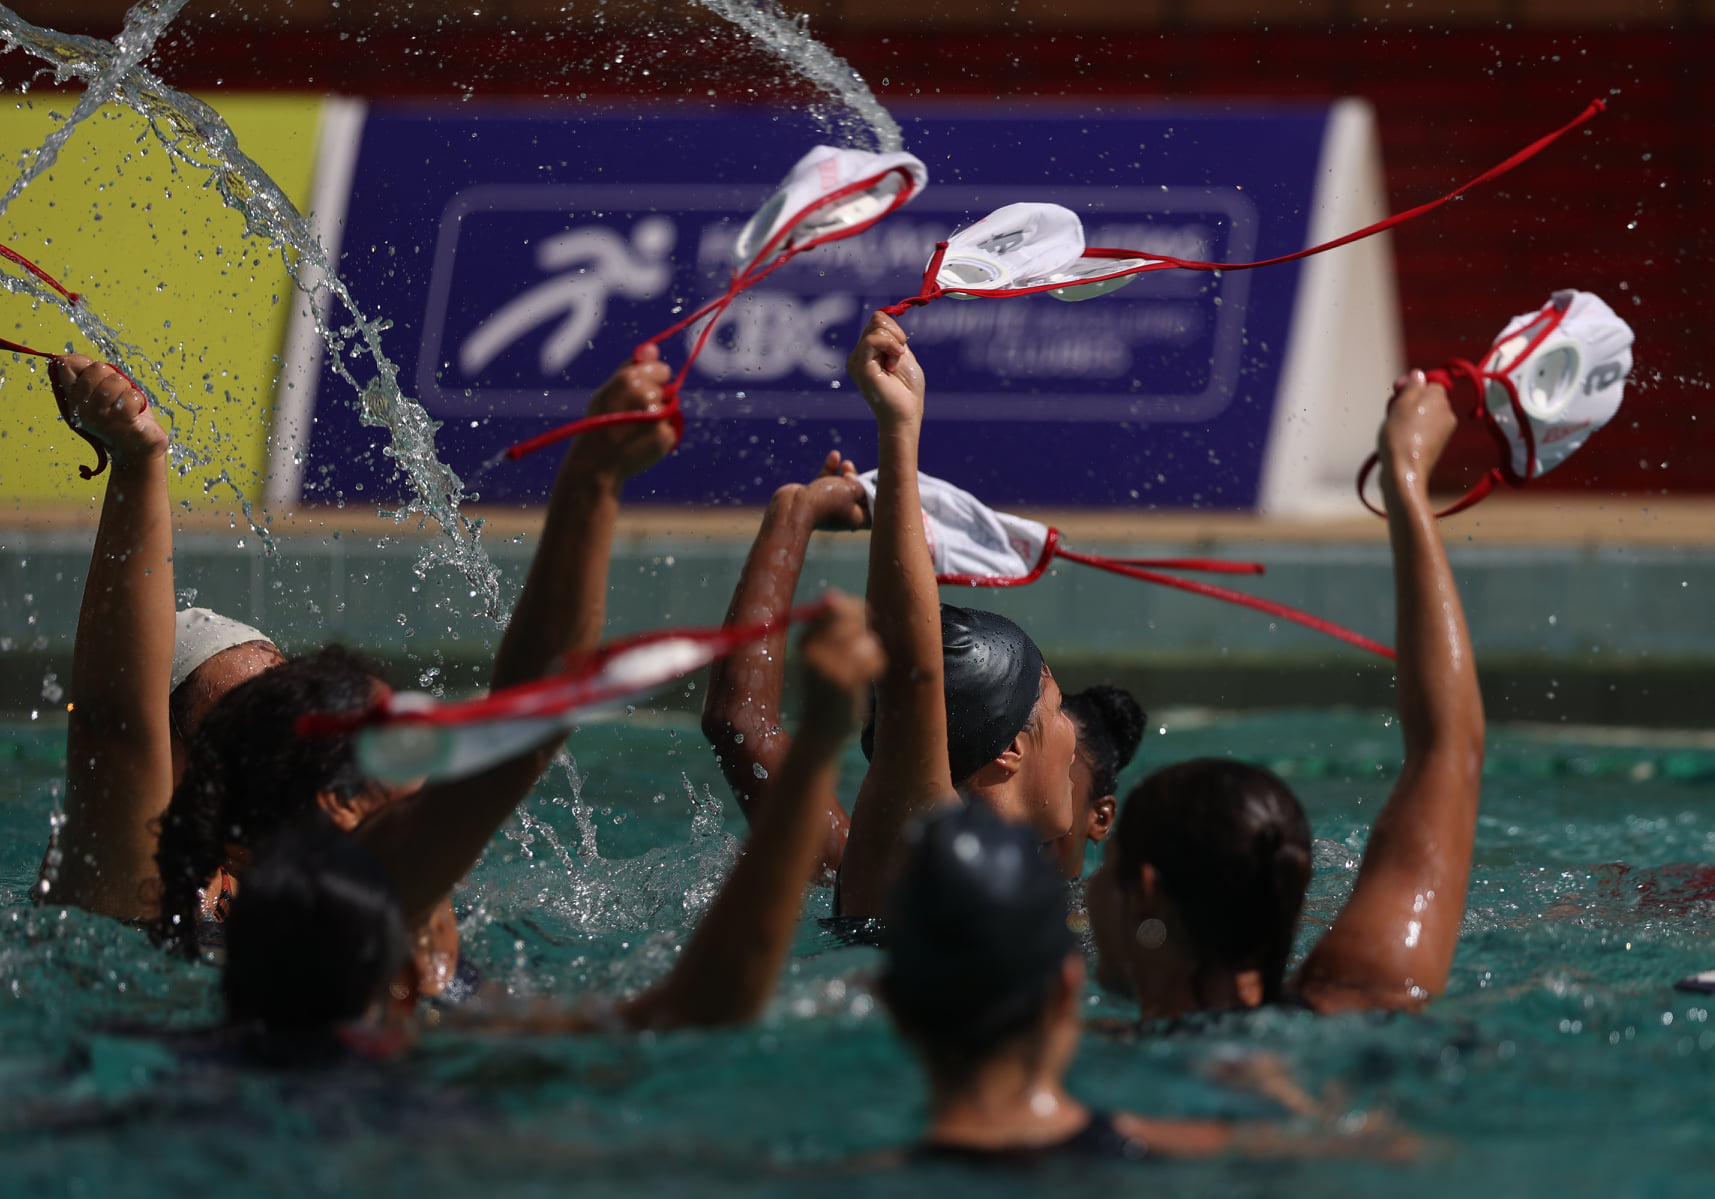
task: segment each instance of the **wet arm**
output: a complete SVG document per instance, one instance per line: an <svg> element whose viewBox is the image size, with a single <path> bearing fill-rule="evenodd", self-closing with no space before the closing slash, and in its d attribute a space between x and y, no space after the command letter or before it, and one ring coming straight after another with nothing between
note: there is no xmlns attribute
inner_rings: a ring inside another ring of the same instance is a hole
<svg viewBox="0 0 1715 1199"><path fill-rule="evenodd" d="M702 718L702 730L714 748L725 777L748 819L755 820L755 807L784 760L792 741L781 722L787 633L783 627L766 638L746 646L711 667ZM865 516L857 501L862 489L853 477L827 473L809 486L791 484L780 488L772 499L743 568L725 619L728 626L757 624L780 619L790 611L812 531L832 521L845 528L861 526ZM842 858L849 820L836 797L829 796L829 826L818 872L837 869ZM838 455L830 455L835 473L839 470Z"/></svg>
<svg viewBox="0 0 1715 1199"><path fill-rule="evenodd" d="M855 801L840 883L840 915L872 917L883 914L893 862L906 825L954 796L948 761L939 602L933 565L923 527L917 473L922 414L922 379L896 325L872 324L849 367L877 415L879 442L867 589L873 623L889 661L877 685L874 757ZM907 393L915 387L915 404Z"/></svg>
<svg viewBox="0 0 1715 1199"><path fill-rule="evenodd" d="M81 423L109 445L112 456L99 526L81 603L72 663L68 725L65 821L43 866L37 894L42 902L73 906L125 920L150 916L154 906L156 824L172 793L172 774L168 698L174 639L172 536L167 476L167 438L139 397L117 373L83 358L55 360L71 406L103 404L103 412Z"/></svg>
<svg viewBox="0 0 1715 1199"><path fill-rule="evenodd" d="M663 423L611 426L579 436L561 465L529 575L497 653L493 678L496 689L532 680L549 672L565 654L595 648L604 622L609 563L623 480L658 461L672 446L672 434ZM471 778L429 785L413 797L383 810L363 825L360 836L389 870L413 922L420 922L476 862L499 827L535 783L564 738L557 736L535 749ZM592 399L591 414L660 406L666 368L652 358L621 369Z"/></svg>
<svg viewBox="0 0 1715 1199"><path fill-rule="evenodd" d="M1373 828L1351 899L1303 967L1299 985L1306 997L1320 1009L1415 1006L1445 988L1463 916L1479 800L1485 728L1477 675L1459 594L1436 527L1428 492L1428 477L1454 423L1444 389L1404 380L1382 437L1382 468L1395 576L1399 703L1406 757L1398 780Z"/></svg>
<svg viewBox="0 0 1715 1199"><path fill-rule="evenodd" d="M850 597L830 596L833 609L818 619L806 634L803 649L806 675L804 719L751 822L751 834L743 854L667 980L626 1007L626 1018L635 1025L657 1027L743 1023L762 1013L798 927L805 882L821 850L842 744L855 726L871 680L882 667L880 641L866 629L863 605Z"/></svg>

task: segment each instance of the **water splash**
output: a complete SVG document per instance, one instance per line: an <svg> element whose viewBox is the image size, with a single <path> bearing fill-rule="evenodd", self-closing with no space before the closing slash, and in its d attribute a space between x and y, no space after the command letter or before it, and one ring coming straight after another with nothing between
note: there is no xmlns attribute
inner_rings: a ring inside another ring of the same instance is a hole
<svg viewBox="0 0 1715 1199"><path fill-rule="evenodd" d="M467 520L459 510L465 492L457 475L437 459L433 442L439 423L398 387L398 367L384 354L380 337L390 324L382 319L366 319L301 214L268 174L242 151L232 130L212 107L169 86L139 65L184 0L147 0L127 13L125 30L114 43L41 29L0 5L0 40L7 50L22 48L52 65L56 84L79 78L88 87L72 117L26 160L26 171L8 194L8 200L47 168L80 122L109 100L133 109L149 121L151 131L172 159L206 175L224 203L244 218L247 235L267 238L306 297L335 372L359 395L362 422L388 430L391 443L383 450L404 474L416 498L394 513L396 523L418 514L436 522L446 535L437 557L463 573L486 615L498 618L502 609L499 576L480 544L480 523ZM118 339L81 305L69 311L79 328L106 352ZM367 358L374 372L369 381L360 383L345 360ZM330 318L337 306L350 313L350 322L335 329ZM19 280L2 284L12 291L29 288Z"/></svg>
<svg viewBox="0 0 1715 1199"><path fill-rule="evenodd" d="M699 4L745 31L786 66L838 102L847 112L842 118L813 106L811 112L827 126L835 139L880 152L895 152L904 148L900 127L875 97L859 73L810 34L807 15L791 16L784 11L777 0L696 0Z"/></svg>
<svg viewBox="0 0 1715 1199"><path fill-rule="evenodd" d="M144 0L126 12L123 27L112 43L28 27L32 32L41 34L42 56L55 65L57 80L79 63L100 61L105 65L92 79L69 118L49 135L41 147L24 155L24 170L0 199L1 215L27 186L56 163L60 152L82 122L115 97L121 82L151 54L158 39L188 0ZM12 25L27 26L9 10L0 5L0 35L6 36L8 50L14 47Z"/></svg>

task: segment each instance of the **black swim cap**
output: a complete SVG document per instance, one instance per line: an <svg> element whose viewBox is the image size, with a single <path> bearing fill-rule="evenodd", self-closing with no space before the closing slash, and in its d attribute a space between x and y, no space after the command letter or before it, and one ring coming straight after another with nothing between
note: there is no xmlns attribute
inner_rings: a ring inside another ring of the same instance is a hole
<svg viewBox="0 0 1715 1199"><path fill-rule="evenodd" d="M1027 725L1041 692L1042 656L1036 644L1016 623L996 613L941 604L940 611L950 774L955 784L961 783L1000 754ZM866 758L873 756L874 717L872 712L859 737Z"/></svg>
<svg viewBox="0 0 1715 1199"><path fill-rule="evenodd" d="M278 1029L330 1028L362 1018L410 956L412 941L398 894L381 864L357 841L319 815L282 831L267 844L245 875L225 928L226 950L222 984L229 1022Z"/></svg>
<svg viewBox="0 0 1715 1199"><path fill-rule="evenodd" d="M980 1050L1029 1025L1040 1015L1049 983L1078 942L1068 926L1068 887L1027 828L1004 823L986 804L973 801L930 818L908 832L907 852L892 891L888 927L886 984L893 1009L914 1035Z"/></svg>

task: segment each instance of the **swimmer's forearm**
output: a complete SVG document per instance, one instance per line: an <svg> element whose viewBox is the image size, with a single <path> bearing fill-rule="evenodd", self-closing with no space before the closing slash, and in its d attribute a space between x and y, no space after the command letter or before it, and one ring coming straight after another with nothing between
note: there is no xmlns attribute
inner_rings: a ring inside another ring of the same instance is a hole
<svg viewBox="0 0 1715 1199"><path fill-rule="evenodd" d="M885 696L931 699L939 717L942 757L945 751L943 676L938 593L933 564L924 529L917 472L920 426L916 422L881 428L867 588L872 624L888 656L888 667L877 689ZM908 718L915 727L931 713L924 711L911 713Z"/></svg>
<svg viewBox="0 0 1715 1199"><path fill-rule="evenodd" d="M889 661L878 684L873 760L855 802L839 883L839 916L877 917L884 913L892 863L907 824L953 792L948 764L938 590L922 522L917 473L917 424L881 429L867 589L871 621Z"/></svg>
<svg viewBox="0 0 1715 1199"><path fill-rule="evenodd" d="M496 656L493 684L497 689L541 677L564 653L591 651L598 644L605 619L605 604L615 523L619 509L622 477L615 471L589 465L574 451L565 461L556 480L539 543L529 573Z"/></svg>
<svg viewBox="0 0 1715 1199"><path fill-rule="evenodd" d="M1329 931L1300 969L1299 989L1319 1010L1412 1009L1445 988L1463 917L1481 784L1484 726L1480 692L1458 592L1437 530L1423 470L1411 475L1401 469L1384 480L1395 572L1399 701L1406 751L1404 766L1372 830L1352 895Z"/></svg>
<svg viewBox="0 0 1715 1199"><path fill-rule="evenodd" d="M670 977L626 1010L635 1025L660 1028L745 1023L758 1017L766 1006L797 930L806 880L821 852L828 814L834 798L845 731L808 724L800 730L752 820L750 839Z"/></svg>
<svg viewBox="0 0 1715 1199"><path fill-rule="evenodd" d="M1480 769L1484 723L1478 679L1460 597L1436 524L1425 482L1420 475L1407 478L1400 469L1385 489L1395 578L1397 667L1400 714L1408 763L1433 750L1475 757Z"/></svg>
<svg viewBox="0 0 1715 1199"><path fill-rule="evenodd" d="M779 770L792 740L781 725L787 633L784 627L759 641L748 644L711 666L702 719L702 731L714 747L725 778L749 818L754 801L764 792L763 782ZM728 626L757 624L779 618L791 609L815 517L802 502L803 488L796 484L781 488L770 503L744 566L725 619Z"/></svg>
<svg viewBox="0 0 1715 1199"><path fill-rule="evenodd" d="M74 905L122 919L149 915L141 892L155 876L153 826L166 807L172 789L168 698L174 635L172 535L165 452L154 457L113 459L82 601L72 661L67 747L66 820L57 837L58 869L44 863L44 901Z"/></svg>

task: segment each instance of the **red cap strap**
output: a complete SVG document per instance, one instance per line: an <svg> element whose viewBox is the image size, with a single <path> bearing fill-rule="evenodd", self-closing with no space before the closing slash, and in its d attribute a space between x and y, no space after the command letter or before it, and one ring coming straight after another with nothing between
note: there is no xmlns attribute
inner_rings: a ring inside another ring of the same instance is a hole
<svg viewBox="0 0 1715 1199"><path fill-rule="evenodd" d="M1060 532L1051 526L1047 531L1042 551L1036 563L1027 574L1019 576L1007 576L960 574L944 574L935 576L938 584L998 588L1022 586L1035 582L1045 573L1052 560L1059 551Z"/></svg>
<svg viewBox="0 0 1715 1199"><path fill-rule="evenodd" d="M929 288L933 275L926 278L924 290L917 296L883 310L895 315L950 292L985 298L1010 298L1042 293L1091 282L1166 269L1183 269L1203 271L1229 271L1248 270L1295 261L1355 242L1414 219L1452 201L1464 193L1507 172L1541 152L1558 139L1606 109L1606 101L1596 98L1573 120L1527 146L1443 196L1324 243L1270 259L1241 263L1190 260L1126 249L1091 247L1082 252L1085 258L1146 260L1142 265L1103 276L1001 289Z"/></svg>
<svg viewBox="0 0 1715 1199"><path fill-rule="evenodd" d="M82 298L81 294L70 291L34 263L8 246L0 244L0 256L19 265L62 296L69 304L76 305Z"/></svg>
<svg viewBox="0 0 1715 1199"><path fill-rule="evenodd" d="M1261 611L1302 625L1367 651L1390 659L1396 656L1394 650L1367 637L1309 613L1269 600L1194 580L1180 578L1123 564L1117 561L1078 553L1062 547L1058 551L1059 556L1132 578L1167 586Z"/></svg>

